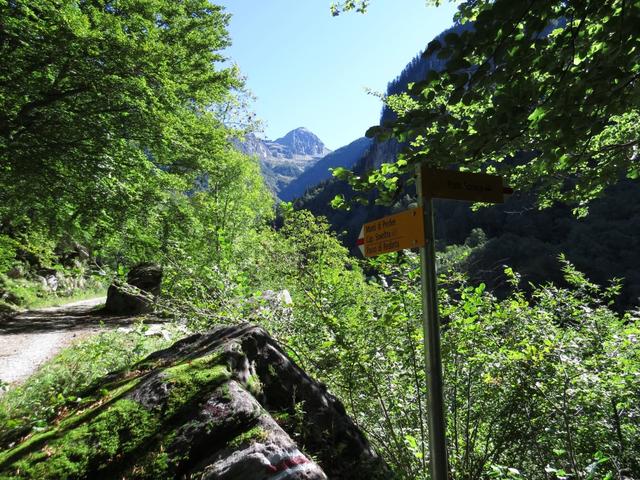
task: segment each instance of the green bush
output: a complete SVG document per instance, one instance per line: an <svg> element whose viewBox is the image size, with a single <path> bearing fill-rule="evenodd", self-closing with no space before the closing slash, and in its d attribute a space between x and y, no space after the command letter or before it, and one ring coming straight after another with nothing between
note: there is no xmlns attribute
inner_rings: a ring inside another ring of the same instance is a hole
<svg viewBox="0 0 640 480"><path fill-rule="evenodd" d="M636 313L618 314L608 308L620 286L602 290L565 262L564 273L570 289L550 285L534 286L531 297L518 289L519 277L507 268L513 291L505 300L497 300L483 285L470 286L453 269L441 275L440 303L443 327L443 356L450 461L453 479L514 478L548 479L574 478L591 479L620 477L624 472L640 475L640 409L635 399L640 398L639 357L640 319ZM329 233L326 224L301 211L286 217L279 244L263 251L272 256L271 273L293 296L293 306L260 309L257 318L290 349L290 353L312 375L323 381L345 404L350 414L402 479L428 478L427 416L418 256L410 253L383 256L367 263L368 281L358 265ZM453 268L459 255L450 249L441 260Z"/></svg>
<svg viewBox="0 0 640 480"><path fill-rule="evenodd" d="M6 235L0 234L0 274L4 273L12 268L16 261L16 245L15 241Z"/></svg>
<svg viewBox="0 0 640 480"><path fill-rule="evenodd" d="M461 480L508 479L604 479L640 476L640 406L639 357L640 319L636 311L620 315L609 308L620 288L617 281L608 289L599 288L562 258L567 289L551 285L531 286L526 295L520 288L519 275L506 268L512 292L500 301L482 285L470 285L457 270L478 242L474 242L439 254L442 345L449 458L453 478ZM217 324L250 320L265 326L309 374L322 381L343 401L348 412L401 479L428 479L427 415L419 263L415 253L390 254L364 262L355 260L330 232L326 222L303 211L287 211L280 231L257 226L232 243L220 232L216 239L217 250L199 258L194 250L174 248L163 307L200 330ZM159 345L148 345L144 338L108 334L66 353L0 402L4 412L0 424L5 431L42 425L77 398L82 389L109 370L125 367ZM264 292L288 289L294 303L288 304Z"/></svg>

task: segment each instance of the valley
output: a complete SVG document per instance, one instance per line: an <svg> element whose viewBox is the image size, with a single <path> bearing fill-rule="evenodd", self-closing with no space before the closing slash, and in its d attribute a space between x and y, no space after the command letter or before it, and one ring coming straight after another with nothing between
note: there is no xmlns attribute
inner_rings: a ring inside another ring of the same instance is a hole
<svg viewBox="0 0 640 480"><path fill-rule="evenodd" d="M76 1L0 1L0 479L7 479L414 480L629 480L640 477L640 93L640 7L639 2L466 0L459 2L353 0L332 2L197 0Z"/></svg>

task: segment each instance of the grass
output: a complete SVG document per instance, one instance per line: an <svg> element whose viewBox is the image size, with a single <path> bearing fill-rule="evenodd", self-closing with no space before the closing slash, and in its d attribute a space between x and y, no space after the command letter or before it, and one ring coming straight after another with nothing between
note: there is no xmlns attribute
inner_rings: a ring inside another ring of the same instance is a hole
<svg viewBox="0 0 640 480"><path fill-rule="evenodd" d="M23 308L28 309L54 307L62 306L66 304L80 301L103 297L105 297L107 293L107 287L102 286L97 288L79 291L69 296L56 296L52 295L47 297L39 298L35 301L23 307Z"/></svg>
<svg viewBox="0 0 640 480"><path fill-rule="evenodd" d="M45 291L41 284L32 280L24 279L10 279L3 275L0 275L0 296L4 295L5 299L0 301L0 311L17 311L29 309L60 306L69 303L98 297L106 295L107 287L104 277L94 275L86 279L86 288L69 291L64 291L60 289L56 292Z"/></svg>
<svg viewBox="0 0 640 480"><path fill-rule="evenodd" d="M268 437L268 432L258 425L247 431L240 434L230 441L228 445L230 448L235 449L246 443L264 442Z"/></svg>
<svg viewBox="0 0 640 480"><path fill-rule="evenodd" d="M45 297L38 297L24 305L19 306L0 300L0 319L14 315L21 312L42 308L57 307L63 306L67 304L85 300L89 300L106 296L106 287L90 289L80 291L69 296L54 296L50 295ZM104 305L97 305L96 308L97 309Z"/></svg>
<svg viewBox="0 0 640 480"><path fill-rule="evenodd" d="M228 357L217 351L195 358L173 360L166 365L139 361L152 351L168 345L171 341L144 335L144 325L140 324L133 333L108 332L79 343L63 351L22 386L8 392L0 402L0 478L32 479L59 478L172 478L169 469L186 459L180 451L174 456L164 449L176 435L176 421L211 391L221 387L231 376ZM158 391L161 408L151 407L126 395L149 375L157 375L151 381L161 381L165 388ZM266 438L266 432L257 427L235 438L238 444ZM104 378L105 373L116 370L116 374ZM177 333L179 326L167 327Z"/></svg>
<svg viewBox="0 0 640 480"><path fill-rule="evenodd" d="M78 394L110 372L129 368L152 352L169 346L177 337L167 341L161 337L144 335L145 328L141 323L131 332L126 334L116 331L100 333L77 343L65 349L45 364L22 385L9 389L0 399L0 449L7 447L7 443L14 441L12 432L32 432L44 428L62 412L83 402Z"/></svg>

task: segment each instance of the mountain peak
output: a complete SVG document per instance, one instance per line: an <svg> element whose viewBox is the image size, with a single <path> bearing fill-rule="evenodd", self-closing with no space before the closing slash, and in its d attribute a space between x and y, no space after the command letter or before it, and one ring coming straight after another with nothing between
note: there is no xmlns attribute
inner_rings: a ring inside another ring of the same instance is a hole
<svg viewBox="0 0 640 480"><path fill-rule="evenodd" d="M301 127L298 127L290 131L289 133L296 133L294 132L303 133L307 133L315 136L310 130L305 127Z"/></svg>
<svg viewBox="0 0 640 480"><path fill-rule="evenodd" d="M286 147L290 154L299 155L323 156L328 153L328 150L320 139L313 133L305 127L299 127L289 132L284 136L272 142Z"/></svg>
<svg viewBox="0 0 640 480"><path fill-rule="evenodd" d="M317 136L304 127L300 127L289 132L284 136L274 141L266 139L262 139L251 133L247 135L241 140L236 142L237 148L245 154L258 157L265 180L274 193L277 193L292 181L297 178L306 170L312 167L322 158L331 152Z"/></svg>

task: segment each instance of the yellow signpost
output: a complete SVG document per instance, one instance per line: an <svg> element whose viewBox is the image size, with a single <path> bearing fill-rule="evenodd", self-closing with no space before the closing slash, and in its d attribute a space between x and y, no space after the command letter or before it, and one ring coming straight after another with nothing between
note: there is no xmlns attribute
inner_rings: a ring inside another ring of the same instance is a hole
<svg viewBox="0 0 640 480"><path fill-rule="evenodd" d="M363 226L358 239L358 245L364 255L368 257L420 246L423 309L423 322L426 370L428 387L430 464L431 480L448 480L449 474L446 447L446 421L444 413L443 384L440 339L440 326L437 297L437 287L433 203L432 198L440 198L490 203L503 203L505 195L511 194L512 190L504 186L501 177L492 175L431 169L423 166L417 166L417 192L419 207L368 223Z"/></svg>
<svg viewBox="0 0 640 480"><path fill-rule="evenodd" d="M357 243L364 255L368 257L410 248L418 248L424 246L425 238L422 208L414 208L364 224L361 230Z"/></svg>

